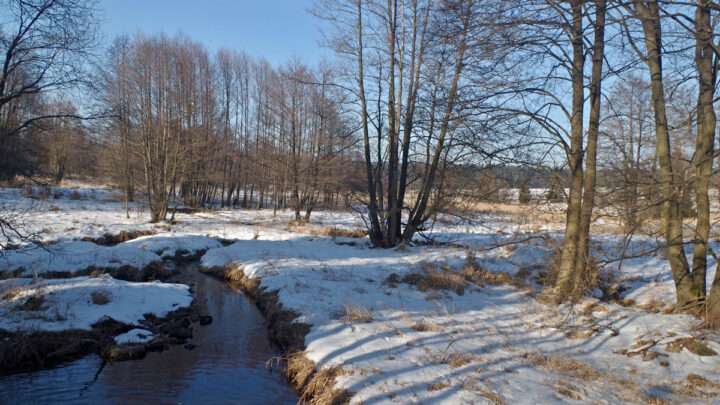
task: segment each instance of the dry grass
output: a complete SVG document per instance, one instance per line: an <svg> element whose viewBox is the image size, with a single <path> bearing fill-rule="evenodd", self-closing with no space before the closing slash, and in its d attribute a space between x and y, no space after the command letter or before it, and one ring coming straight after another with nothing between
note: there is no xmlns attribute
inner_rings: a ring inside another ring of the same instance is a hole
<svg viewBox="0 0 720 405"><path fill-rule="evenodd" d="M322 236L334 238L342 237L353 238L363 238L367 236L367 230L360 228L347 228L335 226L325 226L321 227L317 226L313 226L304 221L293 221L288 222L286 228L288 231L295 232L304 233L316 236Z"/></svg>
<svg viewBox="0 0 720 405"><path fill-rule="evenodd" d="M438 391L449 387L451 383L444 381L440 381L429 384L427 390L432 392L433 391Z"/></svg>
<svg viewBox="0 0 720 405"><path fill-rule="evenodd" d="M459 295L463 295L468 284L463 275L453 270L446 266L438 266L426 263L422 265L421 271L408 274L402 278L402 282L416 286L420 291L441 290L450 290L455 292Z"/></svg>
<svg viewBox="0 0 720 405"><path fill-rule="evenodd" d="M23 311L38 311L42 309L45 303L45 298L44 293L40 291L37 291L29 297L21 304L15 307L17 309Z"/></svg>
<svg viewBox="0 0 720 405"><path fill-rule="evenodd" d="M20 294L26 290L26 287L22 286L15 286L3 292L2 296L0 299L5 300L12 300L19 296Z"/></svg>
<svg viewBox="0 0 720 405"><path fill-rule="evenodd" d="M567 381L562 380L558 380L555 385L556 392L561 395L568 398L575 400L580 401L586 398L584 391L582 388L576 386Z"/></svg>
<svg viewBox="0 0 720 405"><path fill-rule="evenodd" d="M678 391L683 394L694 397L705 398L717 398L720 394L720 383L711 381L704 377L693 373L687 375L685 382Z"/></svg>
<svg viewBox="0 0 720 405"><path fill-rule="evenodd" d="M268 291L262 288L258 279L246 277L241 267L237 266L230 266L223 268L214 268L204 270L210 274L225 279L228 283L245 291L256 303L267 322L270 339L279 346L286 355L287 366L285 372L291 385L293 385L300 395L299 403L315 405L332 405L349 403L351 395L348 391L334 389L336 377L345 373L338 367L333 367L316 370L316 365L303 354L305 337L310 329L309 325L295 321L299 315L295 312L285 309L279 301L277 291Z"/></svg>
<svg viewBox="0 0 720 405"><path fill-rule="evenodd" d="M91 302L96 305L104 305L108 304L111 300L110 295L107 291L103 291L97 290L98 291L93 291L91 294Z"/></svg>
<svg viewBox="0 0 720 405"><path fill-rule="evenodd" d="M695 338L693 337L688 337L686 338L680 338L668 343L666 347L666 351L671 352L680 352L683 348L697 355L702 356L714 356L718 354L717 352Z"/></svg>
<svg viewBox="0 0 720 405"><path fill-rule="evenodd" d="M472 363L476 359L474 355L467 353L455 352L446 356L445 363L449 365L450 367L454 368L458 368L466 365Z"/></svg>
<svg viewBox="0 0 720 405"><path fill-rule="evenodd" d="M491 272L484 269L478 264L473 252L468 252L465 261L462 271L462 273L465 279L481 286L488 285L503 285L501 284L514 285L519 284L522 280L517 280L507 273L501 272Z"/></svg>
<svg viewBox="0 0 720 405"><path fill-rule="evenodd" d="M441 329L438 325L431 322L424 320L420 320L422 321L416 322L410 328L418 332L436 332L441 330Z"/></svg>
<svg viewBox="0 0 720 405"><path fill-rule="evenodd" d="M591 367L586 364L568 357L552 356L547 356L539 352L530 352L525 355L526 359L532 364L539 367L567 375L571 377L586 381L596 381L602 377L602 373Z"/></svg>
<svg viewBox="0 0 720 405"><path fill-rule="evenodd" d="M346 305L341 313L340 318L346 323L370 323L373 319L372 312L364 307L352 305Z"/></svg>
<svg viewBox="0 0 720 405"><path fill-rule="evenodd" d="M645 398L645 403L648 405L669 405L670 403L669 401L665 399L658 396L649 396Z"/></svg>
<svg viewBox="0 0 720 405"><path fill-rule="evenodd" d="M485 385L469 379L463 383L463 389L465 390L474 392L480 395L486 399L493 405L505 405L505 400L497 393Z"/></svg>
<svg viewBox="0 0 720 405"><path fill-rule="evenodd" d="M340 367L329 367L316 371L315 364L306 357L303 353L299 352L288 356L287 373L291 383L296 387L301 387L299 403L311 405L327 405L344 404L349 403L350 395L345 390L334 390L335 379L344 373Z"/></svg>

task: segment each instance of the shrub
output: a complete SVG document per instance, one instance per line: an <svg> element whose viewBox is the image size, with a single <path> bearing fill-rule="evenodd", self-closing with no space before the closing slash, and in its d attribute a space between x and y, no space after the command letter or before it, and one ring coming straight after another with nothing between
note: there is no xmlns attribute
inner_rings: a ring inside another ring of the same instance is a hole
<svg viewBox="0 0 720 405"><path fill-rule="evenodd" d="M110 301L110 295L108 292L104 291L93 291L91 294L91 302L96 305L105 305L109 303Z"/></svg>

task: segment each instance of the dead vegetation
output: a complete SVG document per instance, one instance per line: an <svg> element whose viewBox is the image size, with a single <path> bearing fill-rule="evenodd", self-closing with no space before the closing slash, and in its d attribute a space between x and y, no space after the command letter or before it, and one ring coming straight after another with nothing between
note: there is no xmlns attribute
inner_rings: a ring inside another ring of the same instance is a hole
<svg viewBox="0 0 720 405"><path fill-rule="evenodd" d="M432 392L433 391L438 391L449 387L450 383L446 381L438 381L433 383L429 384L427 390Z"/></svg>
<svg viewBox="0 0 720 405"><path fill-rule="evenodd" d="M45 300L45 294L40 290L34 293L27 298L23 303L16 306L15 308L21 311L38 311L44 308Z"/></svg>
<svg viewBox="0 0 720 405"><path fill-rule="evenodd" d="M552 356L548 356L538 352L530 352L525 354L525 357L529 363L542 368L556 372L585 381L596 381L602 377L602 373L584 363L569 357Z"/></svg>
<svg viewBox="0 0 720 405"><path fill-rule="evenodd" d="M397 284L398 281L407 284L414 285L419 291L441 291L446 290L453 291L459 295L463 295L468 284L464 277L459 273L454 271L446 265L439 266L429 263L424 263L421 267L420 271L409 273L400 279L397 275L393 273L386 279L386 283L391 284Z"/></svg>
<svg viewBox="0 0 720 405"><path fill-rule="evenodd" d="M687 375L686 380L680 389L680 392L689 396L711 399L716 398L720 395L720 383L711 381L704 377L693 373Z"/></svg>
<svg viewBox="0 0 720 405"><path fill-rule="evenodd" d="M253 299L268 323L269 339L279 346L283 354L283 358L286 362L285 372L289 382L293 385L300 395L300 402L311 405L336 405L349 403L352 394L348 391L334 389L335 378L344 372L340 367L328 367L317 369L316 365L304 355L305 337L310 330L310 325L294 321L299 317L297 313L287 309L280 303L277 291L269 291L262 287L259 279L246 277L241 266L231 265L224 268L203 269L203 271L226 280L230 285L241 289Z"/></svg>
<svg viewBox="0 0 720 405"><path fill-rule="evenodd" d="M410 328L418 332L436 332L441 330L440 326L436 324L426 320L420 320L422 321L415 322Z"/></svg>
<svg viewBox="0 0 720 405"><path fill-rule="evenodd" d="M345 323L351 324L354 323L370 323L373 319L372 312L366 308L360 306L352 305L345 305L340 315L340 319Z"/></svg>
<svg viewBox="0 0 720 405"><path fill-rule="evenodd" d="M700 341L696 338L692 337L686 337L673 340L666 345L666 351L675 353L683 350L681 349L686 349L690 352L695 354L699 356L714 356L718 354L717 352L705 344Z"/></svg>
<svg viewBox="0 0 720 405"><path fill-rule="evenodd" d="M346 238L365 238L368 234L366 229L360 228L351 228L335 226L314 226L305 221L293 221L289 221L285 229L289 231L308 234L316 236L321 236L335 238L343 237Z"/></svg>
<svg viewBox="0 0 720 405"><path fill-rule="evenodd" d="M491 285L500 285L504 284L509 285L521 285L521 281L504 272L491 272L484 269L478 263L474 253L468 250L462 272L465 279L480 286Z"/></svg>
<svg viewBox="0 0 720 405"><path fill-rule="evenodd" d="M466 289L471 285L482 287L489 285L510 285L522 289L526 289L530 272L526 270L517 272L514 276L504 272L492 272L482 268L477 261L473 252L468 251L463 267L458 272L446 264L426 263L421 264L419 271L412 272L401 277L396 273L392 273L385 279L384 283L393 288L402 283L413 285L420 291L453 291L459 295L463 295Z"/></svg>
<svg viewBox="0 0 720 405"><path fill-rule="evenodd" d="M471 363L476 360L475 356L469 353L458 352L454 352L447 355L444 362L453 368L457 368L462 367Z"/></svg>
<svg viewBox="0 0 720 405"><path fill-rule="evenodd" d="M0 298L2 300L12 300L19 296L22 292L26 290L26 286L16 286L11 288L10 288L3 292L2 296Z"/></svg>
<svg viewBox="0 0 720 405"><path fill-rule="evenodd" d="M306 357L303 352L297 352L288 357L287 371L288 377L293 386L303 388L300 392L300 403L311 405L336 405L349 403L351 395L347 391L335 390L333 388L336 377L344 374L340 367L328 367L317 370L315 364Z"/></svg>
<svg viewBox="0 0 720 405"><path fill-rule="evenodd" d="M98 290L99 291L93 291L91 294L91 302L95 305L104 305L108 304L111 300L110 297L110 293L106 291L102 291Z"/></svg>
<svg viewBox="0 0 720 405"><path fill-rule="evenodd" d="M137 230L133 231L122 231L116 234L106 233L99 237L86 237L81 239L82 241L91 242L103 246L114 246L118 244L144 236L154 235L157 232L148 230Z"/></svg>
<svg viewBox="0 0 720 405"><path fill-rule="evenodd" d="M586 398L586 394L583 389L565 380L559 379L555 385L555 389L557 393L567 398L575 400L580 401Z"/></svg>

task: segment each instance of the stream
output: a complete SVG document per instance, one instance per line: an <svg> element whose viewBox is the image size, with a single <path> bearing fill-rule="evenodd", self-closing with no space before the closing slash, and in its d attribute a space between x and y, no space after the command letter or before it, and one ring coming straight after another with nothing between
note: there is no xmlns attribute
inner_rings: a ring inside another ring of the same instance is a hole
<svg viewBox="0 0 720 405"><path fill-rule="evenodd" d="M102 365L102 361L96 354L51 369L0 377L0 403L9 404L217 404L295 404L298 397L277 369L271 370L265 364L279 353L269 342L264 319L253 303L239 291L234 290L225 283L199 272L196 263L178 265L183 282L193 285L195 296L214 319L208 326L194 326L194 336L189 342L197 346L191 351L178 344L162 352L149 352L144 359Z"/></svg>

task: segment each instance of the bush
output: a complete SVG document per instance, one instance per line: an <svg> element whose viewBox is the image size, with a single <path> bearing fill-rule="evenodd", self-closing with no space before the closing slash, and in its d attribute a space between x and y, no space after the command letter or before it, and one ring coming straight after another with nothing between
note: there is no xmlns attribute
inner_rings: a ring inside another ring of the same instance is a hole
<svg viewBox="0 0 720 405"><path fill-rule="evenodd" d="M108 292L104 291L93 291L91 294L91 302L96 305L105 305L109 303L110 301L110 295Z"/></svg>

